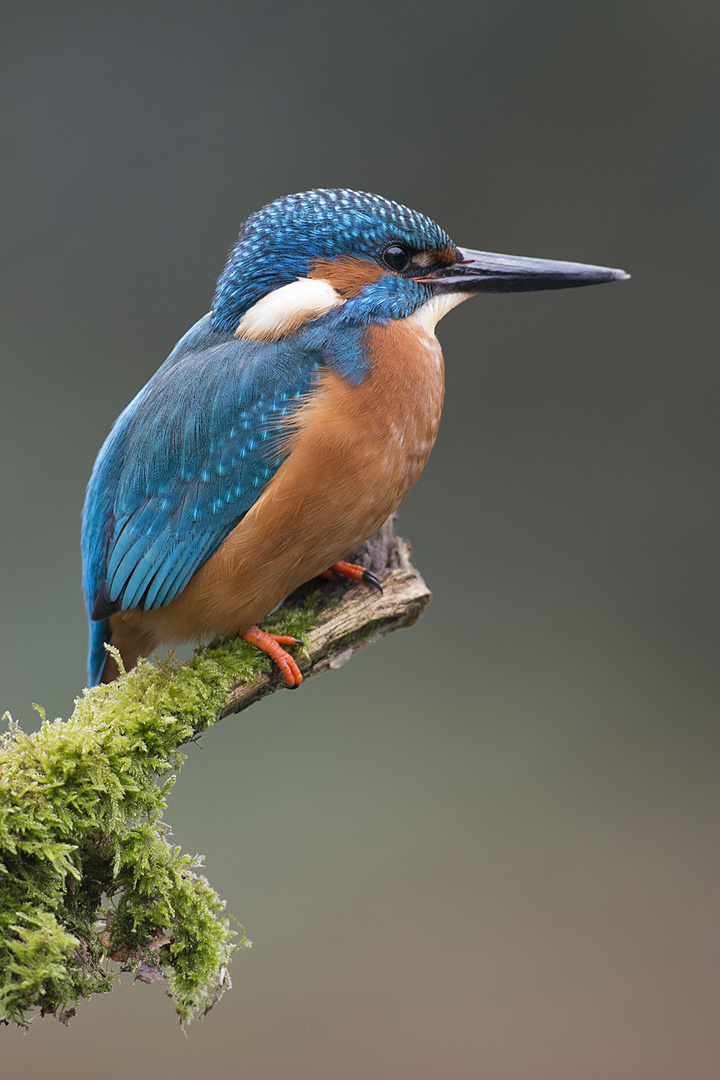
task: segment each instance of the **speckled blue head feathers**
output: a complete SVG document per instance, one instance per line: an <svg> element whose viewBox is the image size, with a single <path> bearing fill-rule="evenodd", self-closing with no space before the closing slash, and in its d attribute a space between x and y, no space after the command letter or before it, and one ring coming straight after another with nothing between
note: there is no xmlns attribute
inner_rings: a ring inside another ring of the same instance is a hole
<svg viewBox="0 0 720 1080"><path fill-rule="evenodd" d="M306 275L309 265L319 259L333 259L345 254L379 262L383 250L395 242L415 251L454 247L447 233L431 219L401 204L373 194L344 189L316 189L278 199L252 215L246 221L219 280L213 303L213 327L218 330L231 330L246 311L267 293Z"/></svg>

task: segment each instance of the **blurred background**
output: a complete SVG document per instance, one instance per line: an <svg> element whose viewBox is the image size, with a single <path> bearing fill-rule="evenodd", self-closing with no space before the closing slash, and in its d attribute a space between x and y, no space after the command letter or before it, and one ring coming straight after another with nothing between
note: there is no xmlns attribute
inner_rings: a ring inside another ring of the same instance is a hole
<svg viewBox="0 0 720 1080"><path fill-rule="evenodd" d="M719 5L709 2L530 0L256 3L4 3L0 19L2 450L0 705L30 729L33 701L64 717L84 684L86 639L78 546L84 485L111 422L208 305L217 275L246 215L277 196L319 185L372 190L431 214L462 246L625 267L632 281L582 291L477 297L439 325L447 366L447 401L436 451L398 519L435 599L421 623L366 651L341 670L225 721L192 747L166 814L179 844L207 856L207 874L256 944L233 961L234 990L183 1039L161 985L122 984L81 1009L67 1030L50 1018L0 1035L2 1075L65 1080L153 1076L312 1080L546 1079L707 1080L720 1076L718 842L718 309Z"/></svg>

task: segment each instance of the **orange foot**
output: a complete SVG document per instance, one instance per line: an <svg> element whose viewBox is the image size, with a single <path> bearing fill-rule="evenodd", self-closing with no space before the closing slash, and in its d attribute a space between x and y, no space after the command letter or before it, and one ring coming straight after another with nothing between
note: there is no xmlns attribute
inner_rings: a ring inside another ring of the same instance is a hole
<svg viewBox="0 0 720 1080"><path fill-rule="evenodd" d="M323 572L322 576L331 580L335 579L339 577L365 583L377 589L382 593L383 589L379 580L373 572L357 564L350 563L346 561L340 561L332 565L328 570Z"/></svg>
<svg viewBox="0 0 720 1080"><path fill-rule="evenodd" d="M270 634L253 625L246 631L240 635L244 640L258 647L272 658L279 667L285 678L288 687L294 689L298 687L302 681L303 677L294 658L280 646L288 644L303 644L300 640L291 636Z"/></svg>

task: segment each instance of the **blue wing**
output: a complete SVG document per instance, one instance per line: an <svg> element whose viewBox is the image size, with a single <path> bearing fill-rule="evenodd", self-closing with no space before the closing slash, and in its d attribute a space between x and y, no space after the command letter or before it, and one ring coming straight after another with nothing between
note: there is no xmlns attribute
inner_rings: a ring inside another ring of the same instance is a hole
<svg viewBox="0 0 720 1080"><path fill-rule="evenodd" d="M89 485L83 515L84 588L89 615L99 621L94 628L95 646L104 662L103 639L107 637L106 617L114 610L159 608L176 597L247 512L284 460L282 437L293 411L309 392L315 372L323 360L323 350L291 343L258 344L235 340L231 335L211 331L207 315L183 338L162 367L118 419L98 457Z"/></svg>

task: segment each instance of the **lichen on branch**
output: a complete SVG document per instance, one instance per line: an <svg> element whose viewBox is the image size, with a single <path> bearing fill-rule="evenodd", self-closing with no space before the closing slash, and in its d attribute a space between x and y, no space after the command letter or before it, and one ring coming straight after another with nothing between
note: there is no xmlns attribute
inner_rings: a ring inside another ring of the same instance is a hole
<svg viewBox="0 0 720 1080"><path fill-rule="evenodd" d="M184 757L179 748L226 715L248 706L282 684L266 656L240 639L198 651L188 663L144 661L112 684L84 691L68 721L43 719L39 732L28 736L8 717L8 732L0 737L0 1021L27 1024L37 1012L68 1020L79 1000L110 989L119 965L145 983L164 977L182 1023L210 1009L229 986L228 966L233 950L249 944L241 926L236 933L225 916L224 904L198 869L203 861L168 842L169 829L163 820L167 797ZM267 630L299 637L306 644L299 662L305 677L336 667L375 636L416 621L430 598L429 591L409 563L407 548L387 524L356 557L382 576L383 596L362 588L330 584L294 596L264 625Z"/></svg>

